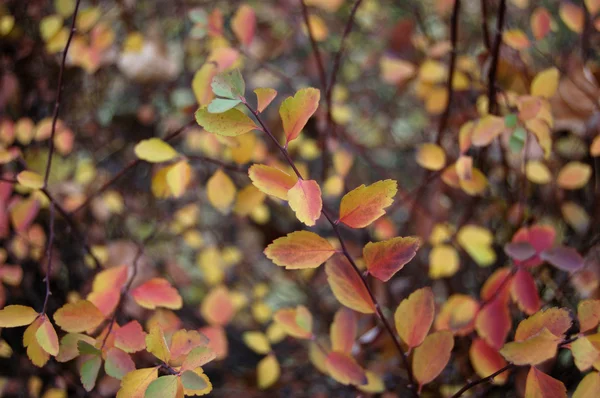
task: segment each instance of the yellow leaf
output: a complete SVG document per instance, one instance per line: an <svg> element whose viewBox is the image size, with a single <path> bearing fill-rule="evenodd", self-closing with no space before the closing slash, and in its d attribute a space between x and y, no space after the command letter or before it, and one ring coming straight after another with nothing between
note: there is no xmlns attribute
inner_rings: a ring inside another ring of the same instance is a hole
<svg viewBox="0 0 600 398"><path fill-rule="evenodd" d="M279 378L280 374L280 366L276 358L272 353L264 358L258 363L257 368L257 383L259 388L264 390L276 383Z"/></svg>
<svg viewBox="0 0 600 398"><path fill-rule="evenodd" d="M151 327L149 334L145 337L147 349L146 350L151 353L157 358L166 363L170 360L170 352L167 346L167 344L162 328L158 325Z"/></svg>
<svg viewBox="0 0 600 398"><path fill-rule="evenodd" d="M444 149L438 145L429 143L425 143L420 146L417 152L416 157L417 164L426 169L435 171L440 170L445 166L446 160L446 155Z"/></svg>
<svg viewBox="0 0 600 398"><path fill-rule="evenodd" d="M460 264L459 256L455 248L450 245L444 244L440 244L433 247L429 255L429 276L433 279L437 279L451 277L458 271Z"/></svg>
<svg viewBox="0 0 600 398"><path fill-rule="evenodd" d="M38 343L44 351L53 356L57 355L59 351L59 344L57 335L55 330L53 326L47 316L43 316L43 320L36 332L35 336Z"/></svg>
<svg viewBox="0 0 600 398"><path fill-rule="evenodd" d="M555 93L558 87L560 74L558 70L555 66L538 73L533 80L531 84L531 95L536 96L547 98L551 98Z"/></svg>
<svg viewBox="0 0 600 398"><path fill-rule="evenodd" d="M208 181L206 186L207 194L210 203L221 213L226 214L233 203L236 195L236 188L230 177L219 168Z"/></svg>
<svg viewBox="0 0 600 398"><path fill-rule="evenodd" d="M170 190L172 195L176 198L181 197L185 191L189 183L191 176L191 168L186 160L181 160L173 165L169 166L166 175L166 181Z"/></svg>
<svg viewBox="0 0 600 398"><path fill-rule="evenodd" d="M26 170L21 172L17 175L17 179L20 184L28 188L33 189L41 189L44 185L44 180L42 176L36 173L31 171Z"/></svg>
<svg viewBox="0 0 600 398"><path fill-rule="evenodd" d="M196 111L195 116L197 123L207 131L214 134L230 137L235 137L259 128L248 116L238 109L230 109L221 113L210 113L206 107L201 107Z"/></svg>
<svg viewBox="0 0 600 398"><path fill-rule="evenodd" d="M57 35L63 26L63 19L60 15L54 14L55 15L50 15L43 18L40 23L40 33L43 40L47 42L51 39L56 35Z"/></svg>
<svg viewBox="0 0 600 398"><path fill-rule="evenodd" d="M32 323L39 315L33 308L27 306L19 305L9 305L0 310L0 327L4 328L9 327L16 327L28 325Z"/></svg>
<svg viewBox="0 0 600 398"><path fill-rule="evenodd" d="M126 374L121 381L120 388L117 393L117 398L144 398L145 392L147 388L158 376L158 367L154 367L152 368L145 368L132 371Z"/></svg>
<svg viewBox="0 0 600 398"><path fill-rule="evenodd" d="M255 352L259 354L268 354L271 350L271 346L269 341L267 337L264 333L256 331L249 331L243 333L242 338L245 344L251 349Z"/></svg>
<svg viewBox="0 0 600 398"><path fill-rule="evenodd" d="M141 141L135 146L134 151L138 158L151 163L158 163L171 160L177 157L178 155L177 151L168 144L159 138L153 138Z"/></svg>
<svg viewBox="0 0 600 398"><path fill-rule="evenodd" d="M393 180L382 180L374 183L368 186L362 185L347 193L342 199L340 205L340 210L339 221L352 228L364 228L385 214L385 209L393 203L393 199L397 192L397 182Z"/></svg>
<svg viewBox="0 0 600 398"><path fill-rule="evenodd" d="M311 33L315 41L322 41L326 39L328 35L328 29L326 24L323 19L316 15L310 14L308 19ZM308 36L308 29L306 23L303 26L303 32Z"/></svg>
<svg viewBox="0 0 600 398"><path fill-rule="evenodd" d="M552 177L550 172L546 165L540 161L535 160L533 161L528 161L525 169L527 178L532 182L540 185L549 183Z"/></svg>
<svg viewBox="0 0 600 398"><path fill-rule="evenodd" d="M544 327L540 332L530 337L523 341L516 341L505 344L500 351L506 360L516 365L536 365L555 356L557 350L557 346L561 339L553 334Z"/></svg>
<svg viewBox="0 0 600 398"><path fill-rule="evenodd" d="M263 112L266 108L273 100L277 96L277 91L271 88L258 88L253 91L256 95L258 104L257 103L257 108L258 112Z"/></svg>

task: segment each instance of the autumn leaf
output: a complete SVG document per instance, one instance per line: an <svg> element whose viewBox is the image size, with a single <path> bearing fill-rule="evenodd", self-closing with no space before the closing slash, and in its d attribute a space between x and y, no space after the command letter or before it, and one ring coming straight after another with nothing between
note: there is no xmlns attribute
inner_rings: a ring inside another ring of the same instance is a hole
<svg viewBox="0 0 600 398"><path fill-rule="evenodd" d="M152 138L141 141L135 146L134 151L137 157L142 160L152 163L156 163L165 162L174 159L179 156L178 152L167 143L159 138Z"/></svg>
<svg viewBox="0 0 600 398"><path fill-rule="evenodd" d="M341 257L341 255L337 255L328 261L325 268L328 281L333 293L340 303L355 311L367 314L375 312L375 306L371 297L362 280L361 276L354 272L351 265L345 257Z"/></svg>
<svg viewBox="0 0 600 398"><path fill-rule="evenodd" d="M540 254L540 258L561 270L569 272L575 272L584 267L584 261L581 255L573 248L562 246L558 246L553 248L545 250Z"/></svg>
<svg viewBox="0 0 600 398"><path fill-rule="evenodd" d="M154 309L158 307L162 307L172 309L180 309L182 306L182 299L178 292L166 279L160 278L154 278L132 290L131 295L138 305L144 308L150 309Z"/></svg>
<svg viewBox="0 0 600 398"><path fill-rule="evenodd" d="M482 338L476 338L473 341L469 350L469 357L474 370L481 378L486 377L505 367L508 363L497 350L489 345ZM499 385L505 384L509 375L509 371L505 371L492 379L492 383Z"/></svg>
<svg viewBox="0 0 600 398"><path fill-rule="evenodd" d="M312 180L305 180L299 179L296 183L288 192L288 201L290 206L295 213L298 220L309 226L313 226L320 216L322 208L322 200L320 187L316 181Z"/></svg>
<svg viewBox="0 0 600 398"><path fill-rule="evenodd" d="M120 388L117 393L117 398L144 398L147 387L158 377L158 367L154 367L150 368L145 368L132 371L126 374L121 381Z"/></svg>
<svg viewBox="0 0 600 398"><path fill-rule="evenodd" d="M467 335L473 331L476 317L479 309L479 303L470 296L461 294L454 294L443 304L435 320L435 330L449 330L454 334L461 336Z"/></svg>
<svg viewBox="0 0 600 398"><path fill-rule="evenodd" d="M545 98L549 98L554 95L558 87L560 75L558 69L554 67L547 69L540 72L536 75L531 84L531 95L538 96Z"/></svg>
<svg viewBox="0 0 600 398"><path fill-rule="evenodd" d="M336 352L330 352L327 356L325 363L328 373L337 381L342 384L346 385L350 384L355 385L365 385L368 381L365 372L356 362L352 357L347 354Z"/></svg>
<svg viewBox="0 0 600 398"><path fill-rule="evenodd" d="M577 314L579 322L580 328L580 332L582 333L592 329L596 327L600 321L600 300L592 299L587 299L579 302L577 306Z"/></svg>
<svg viewBox="0 0 600 398"><path fill-rule="evenodd" d="M256 18L254 10L248 4L242 4L237 10L231 22L232 29L238 40L245 46L249 46L253 40L256 26Z"/></svg>
<svg viewBox="0 0 600 398"><path fill-rule="evenodd" d="M115 347L119 348L125 352L132 353L140 351L146 348L145 338L146 334L137 320L133 320L113 332L115 338L114 343Z"/></svg>
<svg viewBox="0 0 600 398"><path fill-rule="evenodd" d="M165 363L168 363L171 358L171 353L168 347L166 339L164 333L162 329L159 325L156 325L151 328L149 333L146 337L146 350Z"/></svg>
<svg viewBox="0 0 600 398"><path fill-rule="evenodd" d="M520 268L513 277L511 281L511 295L514 300L522 311L529 315L532 315L540 309L541 302L535 282L532 276L526 269Z"/></svg>
<svg viewBox="0 0 600 398"><path fill-rule="evenodd" d="M31 324L39 315L33 308L27 306L19 305L8 305L0 310L0 327L5 328L24 326Z"/></svg>
<svg viewBox="0 0 600 398"><path fill-rule="evenodd" d="M263 112L273 100L277 96L277 91L271 88L258 88L254 90L257 98L257 112Z"/></svg>
<svg viewBox="0 0 600 398"><path fill-rule="evenodd" d="M81 364L80 371L80 379L83 386L86 391L90 392L95 386L98 374L102 364L102 358L99 356L93 356Z"/></svg>
<svg viewBox="0 0 600 398"><path fill-rule="evenodd" d="M475 322L475 327L478 333L488 344L497 349L499 349L504 343L510 331L512 323L507 304L501 300L496 298L482 308L478 313Z"/></svg>
<svg viewBox="0 0 600 398"><path fill-rule="evenodd" d="M353 347L356 336L358 325L355 313L346 308L341 308L336 313L333 321L330 327L330 336L332 348L333 351L350 355Z"/></svg>
<svg viewBox="0 0 600 398"><path fill-rule="evenodd" d="M41 189L44 185L44 178L40 175L34 172L27 170L25 170L20 172L17 176L17 181L22 185L28 188L33 189Z"/></svg>
<svg viewBox="0 0 600 398"><path fill-rule="evenodd" d="M419 385L422 386L432 381L443 371L451 357L451 352L454 346L454 339L452 333L448 331L438 331L426 337L422 344L415 348L413 356L412 368L414 376Z"/></svg>
<svg viewBox="0 0 600 398"><path fill-rule="evenodd" d="M293 337L303 339L309 339L313 337L312 328L312 324L313 322L312 315L305 306L300 305L295 308L281 309L274 314L273 319L287 334Z"/></svg>
<svg viewBox="0 0 600 398"><path fill-rule="evenodd" d="M77 333L96 328L104 319L104 315L89 301L85 300L81 300L74 303L68 303L59 309L54 314L54 321L60 328L70 333Z"/></svg>
<svg viewBox="0 0 600 398"><path fill-rule="evenodd" d="M352 228L364 228L385 214L385 208L389 207L393 202L393 198L397 192L397 185L396 181L390 180L382 180L374 183L368 186L362 185L347 193L341 200L339 221Z"/></svg>
<svg viewBox="0 0 600 398"><path fill-rule="evenodd" d="M308 121L318 108L320 97L320 90L313 88L305 88L296 92L295 96L286 98L281 105L279 111L283 123L283 127L286 137L286 144L297 138Z"/></svg>
<svg viewBox="0 0 600 398"><path fill-rule="evenodd" d="M230 137L235 137L260 128L245 114L237 109L230 109L221 113L210 113L206 107L201 107L196 111L195 116L197 123L207 131L214 134Z"/></svg>
<svg viewBox="0 0 600 398"><path fill-rule="evenodd" d="M231 179L222 169L218 169L208 180L206 186L207 195L210 203L214 207L221 213L226 214L229 210L235 199L236 191L237 191L235 185Z"/></svg>
<svg viewBox="0 0 600 398"><path fill-rule="evenodd" d="M249 168L248 174L254 186L264 193L278 198L284 200L288 200L288 192L296 183L298 179L294 176L292 176L274 167L255 164Z"/></svg>
<svg viewBox="0 0 600 398"><path fill-rule="evenodd" d="M545 328L551 333L556 336L562 336L571 326L572 321L568 311L566 309L558 308L548 308L548 309L540 311L520 322L515 333L515 341L523 341L535 335L540 332Z"/></svg>
<svg viewBox="0 0 600 398"><path fill-rule="evenodd" d="M572 396L572 398L583 398L592 397L600 395L600 373L594 371L587 374L580 382Z"/></svg>
<svg viewBox="0 0 600 398"><path fill-rule="evenodd" d="M370 242L363 248L363 257L366 263L369 273L382 281L386 282L397 272L413 259L420 245L420 240L416 237L397 237L392 239L376 243Z"/></svg>
<svg viewBox="0 0 600 398"><path fill-rule="evenodd" d="M525 397L532 398L544 398L548 397L557 398L567 398L567 391L563 383L547 375L533 366L532 366L529 371L526 381L525 392Z"/></svg>
<svg viewBox="0 0 600 398"><path fill-rule="evenodd" d="M548 359L552 358L556 355L558 343L560 342L560 338L551 333L548 329L544 328L541 331L525 340L512 342L505 344L500 351L506 360L516 365L536 365Z"/></svg>
<svg viewBox="0 0 600 398"><path fill-rule="evenodd" d="M257 368L257 383L259 388L264 390L270 387L278 381L281 372L279 363L274 355L270 354L264 358L258 363Z"/></svg>
<svg viewBox="0 0 600 398"><path fill-rule="evenodd" d="M420 345L426 337L434 320L435 306L433 293L430 288L426 287L421 289L415 290L408 298L404 299L396 309L394 317L396 329L402 340L411 348L413 348Z"/></svg>
<svg viewBox="0 0 600 398"><path fill-rule="evenodd" d="M217 286L211 290L203 300L201 306L201 314L209 324L223 326L227 324L235 314L235 308L234 308L231 296L227 288L223 286Z"/></svg>
<svg viewBox="0 0 600 398"><path fill-rule="evenodd" d="M59 351L59 343L57 335L55 329L46 315L41 317L42 321L36 332L35 336L38 343L44 351L53 356L57 355Z"/></svg>
<svg viewBox="0 0 600 398"><path fill-rule="evenodd" d="M118 348L112 347L107 351L105 361L105 366L104 366L106 374L110 376L119 380L122 380L124 376L130 372L135 370L135 364L130 356L126 353Z"/></svg>
<svg viewBox="0 0 600 398"><path fill-rule="evenodd" d="M416 155L416 160L417 164L424 168L428 170L434 171L441 170L445 166L446 162L446 155L444 149L438 145L429 143L426 143L419 146Z"/></svg>
<svg viewBox="0 0 600 398"><path fill-rule="evenodd" d="M288 269L293 269L316 268L330 258L335 252L334 247L325 239L314 233L307 231L296 231L274 241L266 248L264 252L267 257L276 264L280 266L284 266Z"/></svg>
<svg viewBox="0 0 600 398"><path fill-rule="evenodd" d="M271 345L266 335L259 331L247 331L242 334L242 339L244 342L250 349L258 354L268 354L271 350Z"/></svg>
<svg viewBox="0 0 600 398"><path fill-rule="evenodd" d="M175 398L179 396L183 395L183 386L181 386L179 379L176 375L166 375L157 378L149 384L144 394L144 398ZM181 394L179 394L179 390L181 390Z"/></svg>

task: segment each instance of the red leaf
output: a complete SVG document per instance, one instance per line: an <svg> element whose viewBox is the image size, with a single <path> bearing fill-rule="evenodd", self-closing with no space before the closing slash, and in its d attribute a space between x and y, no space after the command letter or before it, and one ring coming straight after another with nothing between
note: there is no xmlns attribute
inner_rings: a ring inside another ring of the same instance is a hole
<svg viewBox="0 0 600 398"><path fill-rule="evenodd" d="M521 310L530 315L536 312L540 309L540 300L537 288L534 280L531 274L526 269L520 268L511 280L511 294L513 299L517 304Z"/></svg>
<svg viewBox="0 0 600 398"><path fill-rule="evenodd" d="M370 274L383 281L386 282L397 272L403 268L415 256L420 244L419 238L413 237L397 237L389 240L375 243L369 242L363 249L363 256Z"/></svg>

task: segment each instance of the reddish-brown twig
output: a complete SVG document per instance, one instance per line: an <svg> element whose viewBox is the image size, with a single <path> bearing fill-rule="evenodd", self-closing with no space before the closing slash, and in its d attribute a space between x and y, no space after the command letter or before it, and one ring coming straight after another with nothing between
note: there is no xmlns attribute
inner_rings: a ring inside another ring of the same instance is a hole
<svg viewBox="0 0 600 398"><path fill-rule="evenodd" d="M496 114L497 110L496 91L496 78L503 32L504 22L506 11L506 0L500 0L497 18L496 31L492 53L491 63L490 65L488 77L488 114Z"/></svg>
<svg viewBox="0 0 600 398"><path fill-rule="evenodd" d="M509 364L502 368L486 377L473 381L467 384L454 394L451 398L457 398L461 396L467 391L476 386L483 383L491 382L496 377L502 373L515 367L517 365Z"/></svg>

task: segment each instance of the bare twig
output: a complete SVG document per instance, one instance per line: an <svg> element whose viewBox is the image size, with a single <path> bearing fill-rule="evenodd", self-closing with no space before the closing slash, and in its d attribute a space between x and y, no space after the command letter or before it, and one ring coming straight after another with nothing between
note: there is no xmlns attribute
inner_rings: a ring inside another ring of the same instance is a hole
<svg viewBox="0 0 600 398"><path fill-rule="evenodd" d="M55 211L55 207L53 203L50 203L49 207L50 211L49 232L49 236L46 251L46 273L45 280L46 290L45 297L43 305L42 314L46 314L47 307L51 294L50 282L52 271L52 249L54 241L54 231Z"/></svg>
<svg viewBox="0 0 600 398"><path fill-rule="evenodd" d="M44 178L44 187L47 186L51 168L54 149L54 141L62 94L63 86L63 78L66 65L67 54L73 37L75 32L75 26L78 12L81 0L77 0L72 18L69 36L64 49L58 78L57 89L55 100L49 145L49 149Z"/></svg>
<svg viewBox="0 0 600 398"><path fill-rule="evenodd" d="M327 85L327 80L323 61L315 38L313 32L309 17L308 8L306 5L304 0L300 0L302 11L303 18L306 25L308 35L309 39L316 62L320 80L322 88L326 89Z"/></svg>
<svg viewBox="0 0 600 398"><path fill-rule="evenodd" d="M488 82L488 114L497 114L496 87L496 78L503 32L504 21L506 12L506 0L500 0L496 26L496 31L490 68L489 67Z"/></svg>
<svg viewBox="0 0 600 398"><path fill-rule="evenodd" d="M457 398L461 396L467 391L471 389L480 384L490 382L496 377L502 373L515 367L517 365L509 364L502 368L486 377L473 381L467 384L454 394L451 398Z"/></svg>
<svg viewBox="0 0 600 398"><path fill-rule="evenodd" d="M374 304L377 316L384 326L391 338L400 354L408 376L411 389L416 396L416 385L408 359L408 355L404 352L396 334L387 320L373 292L347 249L345 242L340 232L339 226L324 205L321 213L322 213L331 225L342 249L342 253L350 263L354 271L359 277L363 285L368 292ZM263 130L270 138L279 149L290 166L294 171L299 180L303 180L304 178L295 165L286 148L281 145L263 121L258 111L253 108L243 98L242 102L254 116L261 126Z"/></svg>
<svg viewBox="0 0 600 398"><path fill-rule="evenodd" d="M491 42L488 23L488 0L481 0L481 12L483 40L485 46L488 51L491 49Z"/></svg>
<svg viewBox="0 0 600 398"><path fill-rule="evenodd" d="M458 40L458 23L460 10L461 0L455 0L451 18L451 30L450 34L452 47L450 55L449 69L446 87L447 93L447 103L443 113L440 118L437 134L436 143L439 145L441 141L448 122L454 92L453 87L453 79L455 70L457 50Z"/></svg>

